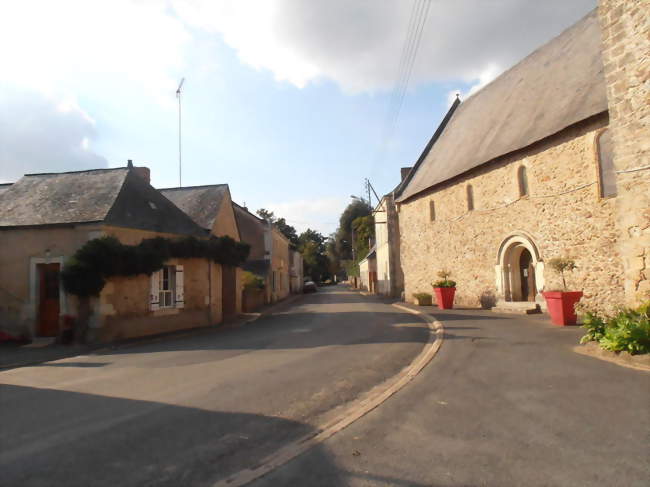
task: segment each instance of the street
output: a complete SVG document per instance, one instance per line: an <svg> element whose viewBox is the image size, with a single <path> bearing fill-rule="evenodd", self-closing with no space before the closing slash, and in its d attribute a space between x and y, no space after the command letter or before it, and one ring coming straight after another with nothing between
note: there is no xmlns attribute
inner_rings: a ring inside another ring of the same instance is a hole
<svg viewBox="0 0 650 487"><path fill-rule="evenodd" d="M209 485L260 461L279 447L306 434L328 419L339 407L396 374L419 354L429 335L426 324L412 315L338 287L322 290L244 327L143 344L6 371L0 373L2 427L0 431L0 485L9 486Z"/></svg>
<svg viewBox="0 0 650 487"><path fill-rule="evenodd" d="M320 290L243 327L151 342L2 372L0 485L7 486L173 485L210 486L258 467L279 449L315 432L346 404L399 373L417 357L430 335L425 323L410 313L338 286ZM442 349L411 383L354 423L252 483L256 486L297 485L495 486L598 485L646 486L650 471L647 454L650 429L648 373L622 367L572 352L582 332L578 327L557 328L544 315L524 316L465 309L439 310L429 307L428 311L445 325Z"/></svg>

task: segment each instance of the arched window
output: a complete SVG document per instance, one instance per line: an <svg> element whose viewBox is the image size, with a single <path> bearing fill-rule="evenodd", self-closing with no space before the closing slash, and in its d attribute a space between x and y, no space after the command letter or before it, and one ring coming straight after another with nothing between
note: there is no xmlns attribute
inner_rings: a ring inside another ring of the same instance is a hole
<svg viewBox="0 0 650 487"><path fill-rule="evenodd" d="M435 221L436 216L435 213L435 204L433 200L431 200L429 204L429 211L430 221Z"/></svg>
<svg viewBox="0 0 650 487"><path fill-rule="evenodd" d="M474 198L472 185L467 184L466 188L467 204L467 210L469 211L473 211L474 209Z"/></svg>
<svg viewBox="0 0 650 487"><path fill-rule="evenodd" d="M613 160L613 151L610 131L606 129L597 134L595 142L596 146L596 156L598 164L599 195L602 198L612 197L617 195L616 176Z"/></svg>
<svg viewBox="0 0 650 487"><path fill-rule="evenodd" d="M520 166L518 169L517 175L519 192L519 196L522 197L527 196L529 193L527 173L527 170L525 166Z"/></svg>

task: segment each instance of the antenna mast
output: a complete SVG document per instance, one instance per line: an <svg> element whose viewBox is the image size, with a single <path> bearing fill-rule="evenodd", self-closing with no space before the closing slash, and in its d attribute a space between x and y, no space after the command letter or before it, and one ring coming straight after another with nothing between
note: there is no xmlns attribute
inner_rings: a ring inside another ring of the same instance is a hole
<svg viewBox="0 0 650 487"><path fill-rule="evenodd" d="M183 77L180 82L178 87L176 91L176 96L178 100L178 137L179 159L179 187L183 186L182 185L182 163L181 140L181 90L184 84L185 78Z"/></svg>

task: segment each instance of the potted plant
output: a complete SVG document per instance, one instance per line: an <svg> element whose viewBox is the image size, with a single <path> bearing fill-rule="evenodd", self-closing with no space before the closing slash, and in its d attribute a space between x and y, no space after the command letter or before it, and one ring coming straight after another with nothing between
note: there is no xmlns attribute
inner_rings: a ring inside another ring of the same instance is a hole
<svg viewBox="0 0 650 487"><path fill-rule="evenodd" d="M432 296L431 294L422 292L423 293L414 293L413 296L415 300L415 304L419 306L431 306L432 304Z"/></svg>
<svg viewBox="0 0 650 487"><path fill-rule="evenodd" d="M438 272L437 274L440 279L432 284L436 297L437 304L440 309L452 309L453 307L454 297L456 289L456 282L449 279L451 272L443 269Z"/></svg>
<svg viewBox="0 0 650 487"><path fill-rule="evenodd" d="M546 291L542 293L546 300L552 323L562 326L571 325L575 325L577 321L577 317L575 309L576 304L584 294L580 291L567 291L565 273L573 271L576 267L575 263L572 259L563 257L558 257L549 260L548 265L562 277L563 290L554 290Z"/></svg>

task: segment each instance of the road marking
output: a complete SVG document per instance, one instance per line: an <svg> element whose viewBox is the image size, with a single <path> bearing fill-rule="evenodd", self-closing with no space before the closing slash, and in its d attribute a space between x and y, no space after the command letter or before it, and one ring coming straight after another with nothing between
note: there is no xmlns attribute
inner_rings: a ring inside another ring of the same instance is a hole
<svg viewBox="0 0 650 487"><path fill-rule="evenodd" d="M411 363L400 372L380 385L376 386L365 396L351 402L348 406L340 415L326 423L316 427L315 431L281 448L271 455L262 460L259 465L252 469L245 469L213 484L214 487L235 487L245 485L264 476L302 454L316 445L324 441L370 412L408 384L432 359L441 347L444 335L444 329L442 323L431 316L416 310L397 304L392 304L397 308L416 315L426 322L431 332L428 340L421 352Z"/></svg>

